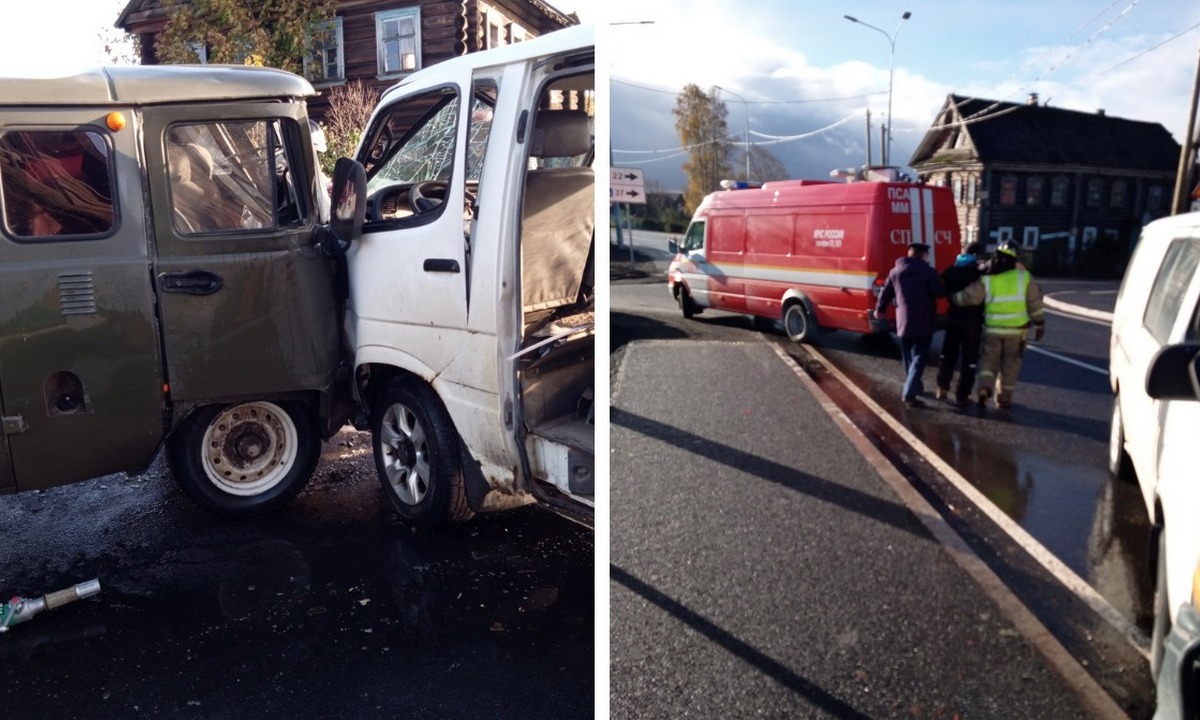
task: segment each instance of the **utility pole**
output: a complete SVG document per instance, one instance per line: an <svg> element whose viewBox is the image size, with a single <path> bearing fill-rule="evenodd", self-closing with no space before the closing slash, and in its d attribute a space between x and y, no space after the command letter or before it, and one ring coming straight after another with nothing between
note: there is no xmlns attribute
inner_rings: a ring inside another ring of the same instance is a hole
<svg viewBox="0 0 1200 720"><path fill-rule="evenodd" d="M1172 216L1183 212L1186 200L1190 192L1190 178L1196 155L1196 125L1197 105L1200 100L1200 52L1198 52L1197 68L1193 88L1185 139L1181 152L1171 212Z"/></svg>
<svg viewBox="0 0 1200 720"><path fill-rule="evenodd" d="M866 166L870 167L872 163L872 149L871 126L871 112L869 108L866 111Z"/></svg>

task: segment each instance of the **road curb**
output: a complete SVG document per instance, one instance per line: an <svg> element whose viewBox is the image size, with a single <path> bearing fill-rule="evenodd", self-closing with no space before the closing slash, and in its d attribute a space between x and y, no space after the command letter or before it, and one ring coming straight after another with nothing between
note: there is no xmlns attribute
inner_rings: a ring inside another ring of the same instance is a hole
<svg viewBox="0 0 1200 720"><path fill-rule="evenodd" d="M1113 320L1113 313L1079 306L1064 302L1048 295L1043 298L1043 305L1061 312L1106 322L1111 324Z"/></svg>

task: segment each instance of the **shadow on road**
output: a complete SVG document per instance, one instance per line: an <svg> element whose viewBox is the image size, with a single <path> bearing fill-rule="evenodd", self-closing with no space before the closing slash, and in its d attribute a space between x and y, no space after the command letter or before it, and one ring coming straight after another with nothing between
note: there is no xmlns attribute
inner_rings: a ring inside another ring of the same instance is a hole
<svg viewBox="0 0 1200 720"><path fill-rule="evenodd" d="M639 340L667 340L682 339L689 336L686 332L669 324L647 317L618 312L610 312L610 324L611 330L610 345L610 353L618 350L630 341Z"/></svg>
<svg viewBox="0 0 1200 720"><path fill-rule="evenodd" d="M707 459L820 500L924 538L929 537L905 506L890 502L783 464L696 435L690 432L617 408L611 408L610 423L656 439Z"/></svg>
<svg viewBox="0 0 1200 720"><path fill-rule="evenodd" d="M610 576L616 582L660 608L723 648L789 689L806 697L818 707L840 718L869 720L870 716L860 712L843 700L831 694L808 679L799 675L782 663L735 636L698 613L616 565L610 565Z"/></svg>

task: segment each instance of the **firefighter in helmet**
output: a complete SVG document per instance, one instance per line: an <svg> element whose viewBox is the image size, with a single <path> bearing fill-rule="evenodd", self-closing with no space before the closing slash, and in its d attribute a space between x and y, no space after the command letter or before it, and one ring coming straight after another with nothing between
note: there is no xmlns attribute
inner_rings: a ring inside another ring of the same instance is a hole
<svg viewBox="0 0 1200 720"><path fill-rule="evenodd" d="M984 304L984 329L981 356L978 367L978 404L983 407L994 394L996 406L1002 409L1010 407L1017 383L1028 330L1033 327L1033 340L1040 341L1044 335L1044 314L1041 290L1033 276L1018 259L1016 246L1010 239L1000 243L993 259L981 267L983 273L979 281L956 294L955 300L960 305Z"/></svg>

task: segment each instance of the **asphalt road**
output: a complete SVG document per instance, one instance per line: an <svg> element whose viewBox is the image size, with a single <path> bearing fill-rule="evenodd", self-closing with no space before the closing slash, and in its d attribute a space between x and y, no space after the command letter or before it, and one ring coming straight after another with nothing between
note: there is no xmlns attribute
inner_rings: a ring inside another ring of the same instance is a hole
<svg viewBox="0 0 1200 720"><path fill-rule="evenodd" d="M0 636L0 716L7 720L42 718L446 718L523 717L552 719L589 716L594 706L594 613L592 532L534 507L478 518L464 525L432 531L414 531L396 518L375 477L366 433L344 432L329 444L315 477L294 503L264 518L224 522L193 506L175 486L161 462L142 478L115 476L42 492L0 497L0 593L30 597L96 577L103 587L98 596L40 615Z"/></svg>
<svg viewBox="0 0 1200 720"><path fill-rule="evenodd" d="M715 592L698 592L699 582L664 573L659 566L675 562L690 575L701 560L707 583L727 573L743 598L761 582L760 561L794 545L797 530L815 528L806 517L768 519L762 511L785 500L744 508L745 491L723 495L725 467L709 468L714 457L700 446L780 459L771 467L796 469L832 456L839 471L851 461L835 441L811 440L810 421L793 422L805 399L786 401L782 380L762 381L758 363L714 356L712 346L763 342L747 318L713 312L683 323L655 271L663 267L665 252L640 252L638 266L615 262L612 295L614 357L613 488L613 716L662 717L705 678L659 679L657 687L675 688L674 701L648 689L626 704L620 685L637 692L636 674L657 661L668 638L652 634L648 618L665 611L712 640L746 664L747 648L723 642L712 628ZM1107 367L1107 328L1052 314L1043 353L1028 355L1015 410L1007 414L937 405L927 411L907 412L900 406L898 350L890 339L833 335L817 349L959 470L1131 619L1145 625L1149 593L1144 574L1145 522L1135 488L1110 482L1104 469L1108 405L1107 378L1091 368ZM1145 666L1128 644L1082 610L1078 600L1049 587L1056 585L993 530L984 530L973 540L1002 576L1028 598L1043 619L1102 681L1132 717L1147 717L1154 700ZM868 614L878 606L851 595L904 597L904 585L872 592L871 578L857 578L852 593L812 574L813 564L794 571L786 563L772 565L770 588L783 584L785 597L801 605L826 582L848 607L841 612ZM760 541L723 543L721 557L695 553L714 515L724 520L737 506L745 534L764 536ZM933 605L892 607L890 615L905 627L933 625L928 643L954 642L935 631L952 615ZM1062 717L1052 705L990 714L986 699L974 697L957 706L968 717ZM1047 290L1103 306L1116 284L1046 283ZM795 623L813 622L810 612L781 617L766 608L749 613L775 635L789 636ZM775 421L724 442L706 443L744 421L731 415L750 406ZM618 426L623 401L647 409L657 435ZM837 535L804 532L805 544L828 543L826 550L843 559ZM695 525L693 538L676 529L663 507L677 509ZM764 381L773 385L761 408L742 397ZM692 446L660 441L685 424ZM644 567L651 545L658 556L648 577L623 563ZM686 654L703 657L714 652L700 637ZM645 353L656 359L635 372L626 366ZM625 614L635 619L631 642L620 625ZM884 642L884 653L859 653L882 663L894 645ZM626 446L651 448L626 461ZM661 498L646 495L659 489L661 478L671 478ZM791 692L792 710L811 707ZM867 713L873 717L898 716L894 708ZM953 496L954 514L973 515ZM712 377L728 365L733 367L728 378ZM818 687L839 688L836 675ZM728 701L729 695L715 691L710 701ZM878 552L879 541L868 543L864 552ZM812 475L843 484L838 475ZM734 637L747 637L740 619ZM862 519L854 516L838 526L845 528ZM888 684L871 692L897 692ZM900 692L920 680L905 679ZM833 710L819 704L814 716ZM722 619L741 614L722 609ZM698 704L681 707L697 715ZM841 620L835 607L830 626Z"/></svg>

